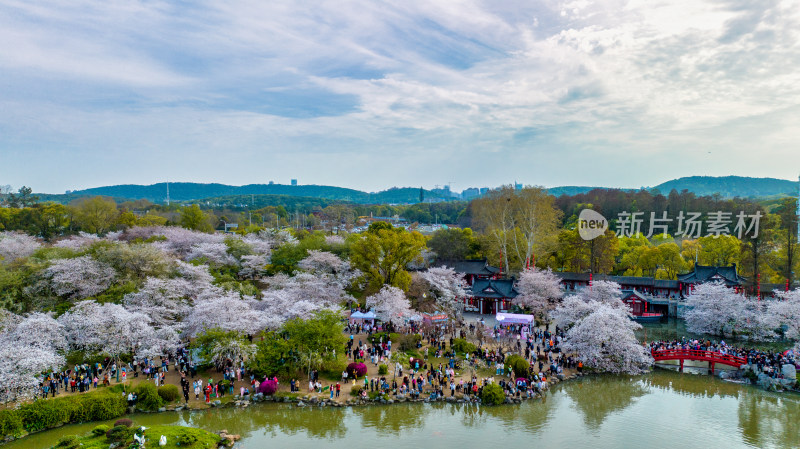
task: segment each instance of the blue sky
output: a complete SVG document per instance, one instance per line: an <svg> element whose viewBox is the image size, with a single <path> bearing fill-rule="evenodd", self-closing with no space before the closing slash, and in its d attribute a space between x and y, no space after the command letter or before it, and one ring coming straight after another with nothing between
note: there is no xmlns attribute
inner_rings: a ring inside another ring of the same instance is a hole
<svg viewBox="0 0 800 449"><path fill-rule="evenodd" d="M331 184L373 191L395 186L427 186L452 183L453 189L517 182L548 186L568 185L649 186L680 176L729 174L796 179L800 164L800 1L637 0L633 1L454 1L316 2L228 0L224 2L36 0L4 0L0 6L0 185L31 185L35 191L50 192L121 183L147 184L169 180L240 184L298 181L302 184Z"/></svg>

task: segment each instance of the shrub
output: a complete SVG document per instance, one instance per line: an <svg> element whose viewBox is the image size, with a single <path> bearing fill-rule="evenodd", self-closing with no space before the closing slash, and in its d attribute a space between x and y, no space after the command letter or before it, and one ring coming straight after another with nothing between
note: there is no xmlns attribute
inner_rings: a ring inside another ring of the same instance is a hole
<svg viewBox="0 0 800 449"><path fill-rule="evenodd" d="M505 399L505 395L502 388L496 384L489 384L482 388L481 396L481 400L483 404L488 405L499 405L504 403Z"/></svg>
<svg viewBox="0 0 800 449"><path fill-rule="evenodd" d="M530 366L527 360L526 360L521 356L514 354L507 357L505 361L506 366L510 367L514 373L515 377L527 377L529 368Z"/></svg>
<svg viewBox="0 0 800 449"><path fill-rule="evenodd" d="M384 375L388 374L388 366L384 364L382 364L380 365L379 366L378 372L380 375Z"/></svg>
<svg viewBox="0 0 800 449"><path fill-rule="evenodd" d="M61 403L68 403L68 401L48 400L41 400L21 406L19 409L25 429L29 432L33 432L56 427L69 422L70 414L69 408L61 406Z"/></svg>
<svg viewBox="0 0 800 449"><path fill-rule="evenodd" d="M14 410L2 410L0 413L0 438L8 436L19 436L24 430L21 414Z"/></svg>
<svg viewBox="0 0 800 449"><path fill-rule="evenodd" d="M352 396L356 396L356 397L360 395L362 390L363 390L363 387L359 386L354 386L351 388L350 395Z"/></svg>
<svg viewBox="0 0 800 449"><path fill-rule="evenodd" d="M277 390L277 383L273 380L267 379L260 384L259 388L259 392L265 395L274 395Z"/></svg>
<svg viewBox="0 0 800 449"><path fill-rule="evenodd" d="M383 339L383 343L387 341L388 336L385 332L381 332L379 333L375 333L370 337L369 338L370 343L374 344L379 343L381 342L381 338Z"/></svg>
<svg viewBox="0 0 800 449"><path fill-rule="evenodd" d="M417 349L417 345L423 338L418 334L409 334L411 335L403 334L404 335L396 334L391 334L392 347L393 351L398 350L402 352L405 352Z"/></svg>
<svg viewBox="0 0 800 449"><path fill-rule="evenodd" d="M354 378L362 377L367 374L367 368L365 364L360 362L350 363L347 367L347 371L348 375Z"/></svg>
<svg viewBox="0 0 800 449"><path fill-rule="evenodd" d="M177 386L169 384L158 387L157 392L163 401L169 403L178 400L180 397L180 392Z"/></svg>
<svg viewBox="0 0 800 449"><path fill-rule="evenodd" d="M55 446L56 448L73 449L80 447L80 441L76 435L68 435L60 438Z"/></svg>
<svg viewBox="0 0 800 449"><path fill-rule="evenodd" d="M159 396L156 386L148 382L143 382L138 385L135 390L134 390L137 396L137 407L147 411L157 411L163 404L163 399Z"/></svg>
<svg viewBox="0 0 800 449"><path fill-rule="evenodd" d="M180 446L187 446L191 445L197 441L197 437L195 435L187 433L185 433L178 436L177 441Z"/></svg>
<svg viewBox="0 0 800 449"><path fill-rule="evenodd" d="M115 427L120 425L131 428L133 424L133 421L127 418L123 418L116 421L113 426Z"/></svg>
<svg viewBox="0 0 800 449"><path fill-rule="evenodd" d="M471 354L477 349L475 345L471 343L464 339L458 338L453 340L452 349L458 353Z"/></svg>
<svg viewBox="0 0 800 449"><path fill-rule="evenodd" d="M107 431L106 436L108 440L112 443L124 443L128 438L132 436L135 431L123 425L119 425L112 428Z"/></svg>
<svg viewBox="0 0 800 449"><path fill-rule="evenodd" d="M110 428L108 425L98 425L92 430L92 434L96 436L98 436L105 435Z"/></svg>

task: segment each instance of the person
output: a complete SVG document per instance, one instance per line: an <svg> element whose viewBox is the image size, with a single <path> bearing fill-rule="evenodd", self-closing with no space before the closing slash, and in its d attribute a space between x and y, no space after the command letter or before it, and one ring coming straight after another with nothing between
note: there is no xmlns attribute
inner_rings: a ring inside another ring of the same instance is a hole
<svg viewBox="0 0 800 449"><path fill-rule="evenodd" d="M340 383L338 382L337 382L335 387L336 391L335 394L336 398L339 398L341 387Z"/></svg>

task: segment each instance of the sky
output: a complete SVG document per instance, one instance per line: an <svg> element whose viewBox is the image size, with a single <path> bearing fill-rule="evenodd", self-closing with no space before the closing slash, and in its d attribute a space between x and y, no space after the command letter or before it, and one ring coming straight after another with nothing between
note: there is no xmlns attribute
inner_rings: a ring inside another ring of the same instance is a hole
<svg viewBox="0 0 800 449"><path fill-rule="evenodd" d="M800 0L678 0L376 1L270 1L4 0L0 7L0 183L50 193L113 184L149 184L166 181L217 182L236 185L266 182L334 185L373 191L399 186L452 185L453 190L518 182L531 185L652 186L676 177L734 175L798 179L800 161Z"/></svg>

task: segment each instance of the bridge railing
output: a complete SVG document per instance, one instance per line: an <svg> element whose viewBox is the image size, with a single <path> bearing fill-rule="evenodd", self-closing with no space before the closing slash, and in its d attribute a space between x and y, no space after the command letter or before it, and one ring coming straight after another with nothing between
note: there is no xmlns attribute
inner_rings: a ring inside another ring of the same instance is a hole
<svg viewBox="0 0 800 449"><path fill-rule="evenodd" d="M662 349L660 350L651 350L652 357L657 360L670 360L681 359L692 360L711 361L719 363L724 363L736 366L739 366L746 363L746 359L744 358L712 351L685 349Z"/></svg>

